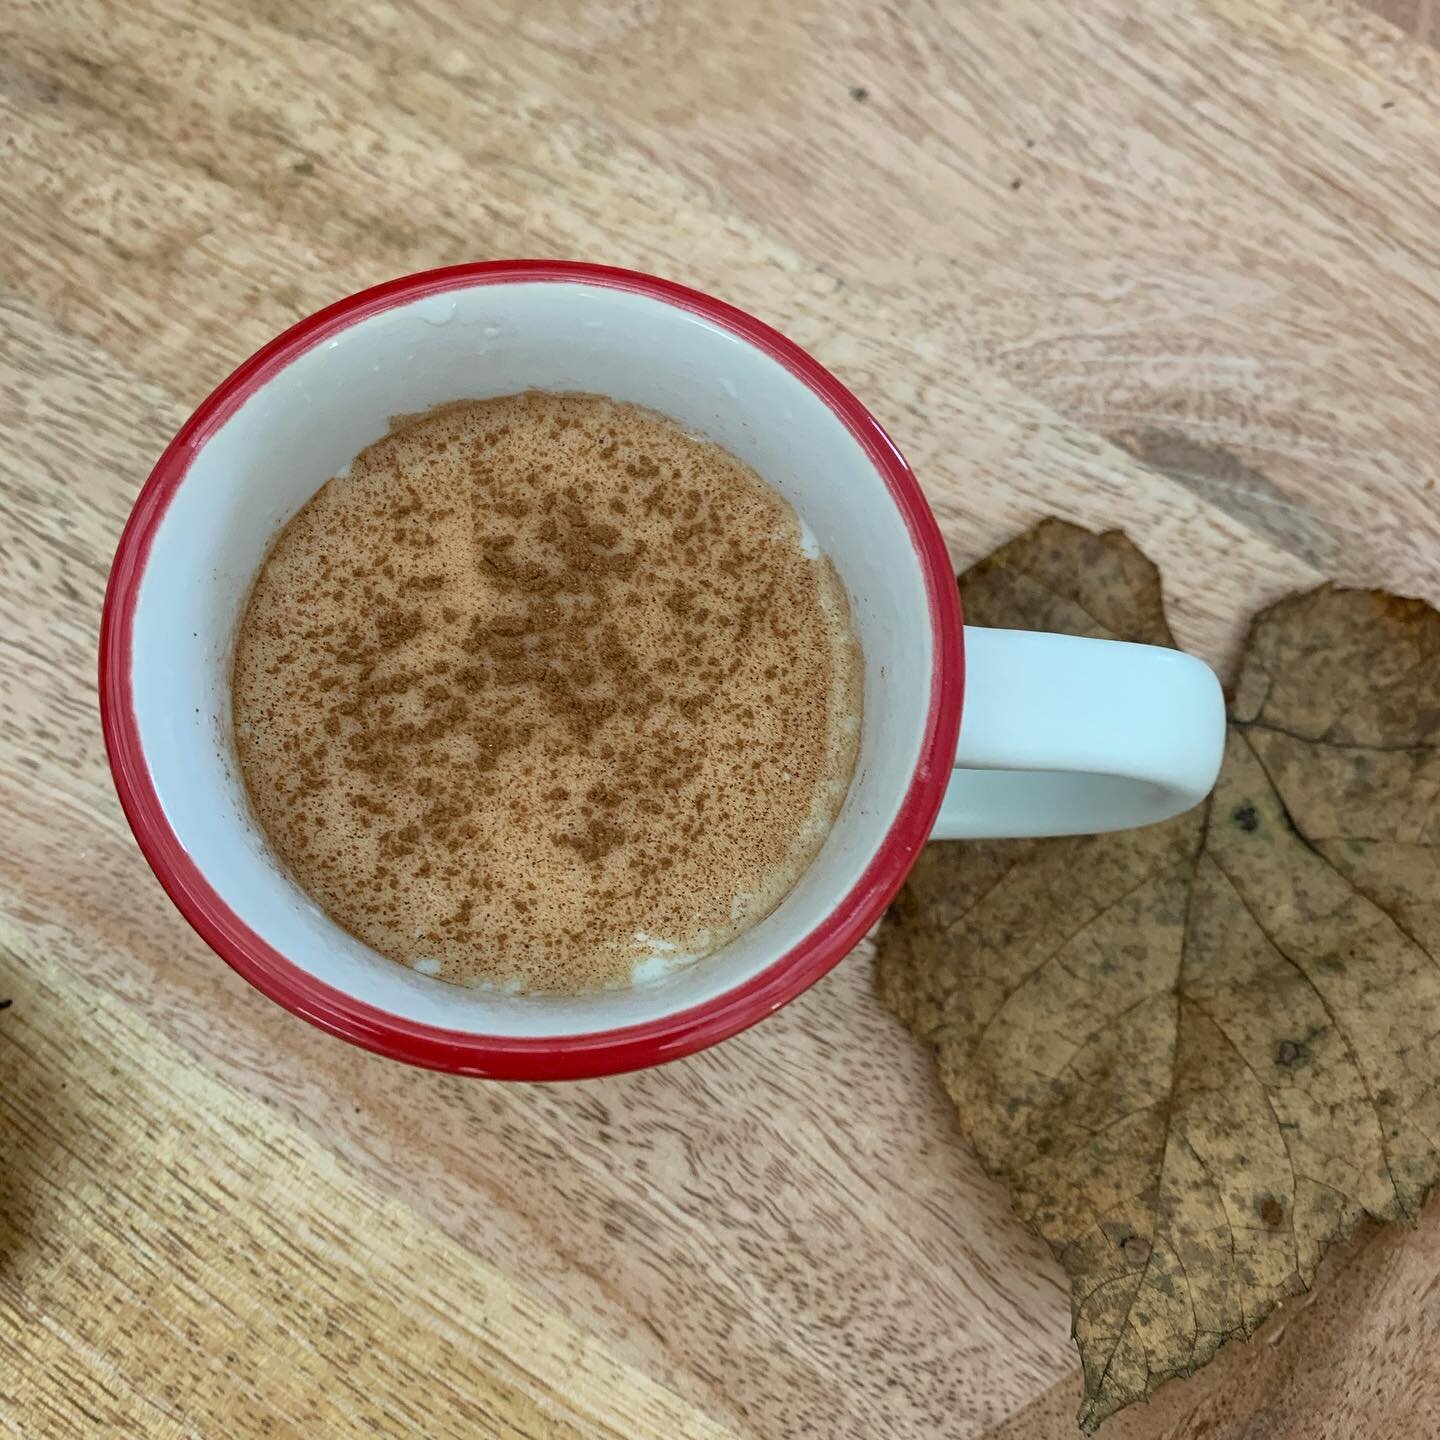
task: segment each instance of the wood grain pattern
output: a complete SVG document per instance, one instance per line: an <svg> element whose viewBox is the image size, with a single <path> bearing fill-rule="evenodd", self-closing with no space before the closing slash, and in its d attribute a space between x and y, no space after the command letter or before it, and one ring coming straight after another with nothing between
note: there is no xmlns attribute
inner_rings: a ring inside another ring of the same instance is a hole
<svg viewBox="0 0 1440 1440"><path fill-rule="evenodd" d="M11 1148L0 1246L27 1283L1 1296L18 1415L51 1416L71 1429L174 1426L174 1433L312 1434L316 1427L379 1431L416 1426L431 1435L670 1437L678 1433L720 1440L726 1432L541 1307L408 1208L349 1173L325 1147L199 1069L188 1054L152 1029L134 1009L74 979L7 932L7 951L26 965L14 1021L7 1028L4 1115Z"/></svg>
<svg viewBox="0 0 1440 1440"><path fill-rule="evenodd" d="M393 274L480 255L572 255L658 270L752 308L813 350L871 405L916 463L959 566L1045 513L1126 529L1162 566L1178 639L1226 665L1257 605L1326 574L1440 599L1440 421L1432 373L1440 327L1440 54L1377 14L1318 0L942 4L499 4L45 0L4 10L0 55L0 803L10 822L0 868L0 1186L0 1434L395 1435L1037 1437L1069 1434L1076 1390L1063 1280L959 1143L926 1060L872 998L868 948L756 1031L665 1071L567 1088L483 1086L407 1071L324 1038L250 991L192 937L149 877L113 800L94 715L94 646L105 571L127 508L156 453L204 392L269 335L330 298ZM1415 1231L1375 1235L1336 1265L1310 1308L1288 1305L1268 1334L1114 1427L1129 1437L1425 1433L1440 1398L1434 1213Z"/></svg>

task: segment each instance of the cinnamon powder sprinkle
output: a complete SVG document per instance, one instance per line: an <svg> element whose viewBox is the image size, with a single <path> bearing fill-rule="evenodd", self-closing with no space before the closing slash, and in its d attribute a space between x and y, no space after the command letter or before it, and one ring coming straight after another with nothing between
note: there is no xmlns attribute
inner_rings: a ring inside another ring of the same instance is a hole
<svg viewBox="0 0 1440 1440"><path fill-rule="evenodd" d="M859 661L843 589L828 561L806 556L794 511L750 467L658 414L593 395L530 393L445 407L402 423L321 488L279 535L252 591L238 636L232 688L237 754L255 815L292 875L342 926L387 956L453 982L568 992L629 983L638 963L706 955L770 912L805 870L838 812L854 768L860 729Z"/></svg>

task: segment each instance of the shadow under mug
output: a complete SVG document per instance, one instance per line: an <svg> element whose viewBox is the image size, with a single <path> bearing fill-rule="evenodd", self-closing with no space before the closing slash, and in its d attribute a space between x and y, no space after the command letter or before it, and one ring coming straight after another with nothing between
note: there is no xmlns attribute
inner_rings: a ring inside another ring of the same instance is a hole
<svg viewBox="0 0 1440 1440"><path fill-rule="evenodd" d="M1086 832L1159 820L1200 800L1216 778L1223 738L1223 706L1214 674L1199 661L1170 650L1050 635L962 629L960 603L944 545L912 472L881 427L833 375L775 331L723 302L651 276L574 262L505 261L449 267L396 280L345 299L300 322L237 369L197 408L158 461L125 527L110 576L101 631L100 696L104 733L118 794L142 850L175 905L215 951L253 984L298 1015L359 1045L406 1061L461 1073L520 1079L581 1078L665 1062L726 1038L792 999L851 950L880 915L931 833L943 837ZM572 996L516 995L450 986L387 960L337 926L286 874L251 817L229 740L229 674L234 634L248 590L277 531L321 485L385 432L393 415L530 388L597 392L659 410L730 449L785 494L844 580L864 658L864 718L858 768L842 811L816 859L777 910L714 955L665 977L627 988Z"/></svg>

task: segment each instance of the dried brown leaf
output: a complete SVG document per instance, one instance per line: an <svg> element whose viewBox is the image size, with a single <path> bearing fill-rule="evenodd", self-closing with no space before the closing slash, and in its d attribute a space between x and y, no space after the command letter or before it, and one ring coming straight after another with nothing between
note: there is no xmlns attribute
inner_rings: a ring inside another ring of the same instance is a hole
<svg viewBox="0 0 1440 1440"><path fill-rule="evenodd" d="M1421 602L1327 587L1280 602L1256 618L1240 672L1220 781L1207 805L1163 825L1102 837L928 845L879 936L877 981L888 1004L934 1048L942 1080L986 1169L1006 1184L1020 1217L1047 1241L1071 1277L1073 1326L1084 1369L1083 1429L1206 1363L1225 1340L1247 1337L1280 1299L1308 1287L1325 1250L1363 1221L1414 1217L1440 1171L1440 613ZM1007 546L961 579L970 622L1170 643L1156 569L1118 532L1097 536L1051 520Z"/></svg>

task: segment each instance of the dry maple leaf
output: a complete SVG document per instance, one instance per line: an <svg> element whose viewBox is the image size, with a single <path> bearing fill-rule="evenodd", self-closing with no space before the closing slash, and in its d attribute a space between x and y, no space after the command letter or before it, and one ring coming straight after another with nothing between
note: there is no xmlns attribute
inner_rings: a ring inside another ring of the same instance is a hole
<svg viewBox="0 0 1440 1440"><path fill-rule="evenodd" d="M1207 804L1164 825L1102 837L928 845L879 935L877 966L881 995L935 1050L941 1078L986 1169L1006 1184L1019 1215L1048 1242L1071 1278L1073 1327L1085 1371L1080 1425L1091 1432L1111 1413L1204 1364L1227 1339L1247 1337L1281 1298L1308 1287L1325 1250L1364 1220L1414 1217L1440 1172L1440 614L1420 602L1327 587L1280 602L1256 619L1242 664L1219 784ZM1157 571L1128 540L1047 521L962 577L969 621L1171 644Z"/></svg>

